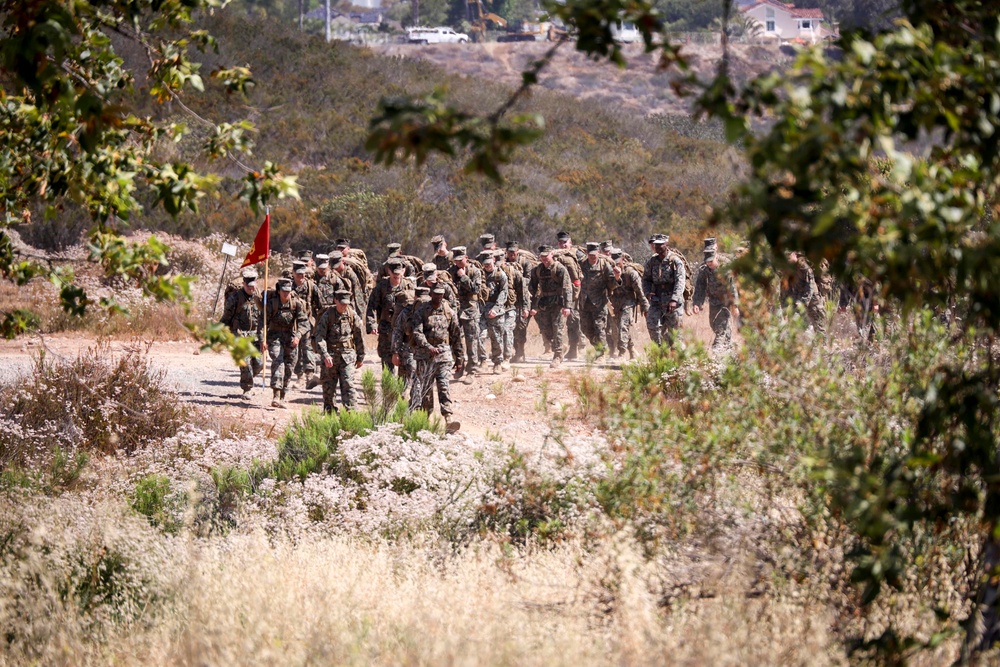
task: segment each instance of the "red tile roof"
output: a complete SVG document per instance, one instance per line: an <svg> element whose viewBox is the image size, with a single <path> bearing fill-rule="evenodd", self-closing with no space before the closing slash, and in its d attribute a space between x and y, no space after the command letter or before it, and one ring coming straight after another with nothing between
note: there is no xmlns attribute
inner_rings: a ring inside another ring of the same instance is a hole
<svg viewBox="0 0 1000 667"><path fill-rule="evenodd" d="M793 18L814 19L822 20L825 18L821 9L815 8L796 8L793 3L786 3L775 0L759 0L748 5L740 7L741 11L746 12L762 5L769 5L787 11Z"/></svg>

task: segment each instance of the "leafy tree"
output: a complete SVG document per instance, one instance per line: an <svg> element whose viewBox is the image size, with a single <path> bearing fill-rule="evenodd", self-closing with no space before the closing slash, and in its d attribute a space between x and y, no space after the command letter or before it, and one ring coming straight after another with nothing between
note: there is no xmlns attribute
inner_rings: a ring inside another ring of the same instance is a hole
<svg viewBox="0 0 1000 667"><path fill-rule="evenodd" d="M159 161L155 149L159 142L180 140L186 131L185 125L139 117L128 110L129 96L136 94L136 80L143 81L144 93L158 103L169 101L186 110L185 96L205 90L205 75L190 54L217 48L213 36L192 26L198 11L213 11L222 4L216 0L72 0L38 0L31 2L4 0L0 5L3 20L0 38L0 227L5 228L25 220L33 206L45 205L51 210L69 200L88 211L95 225L91 235L94 259L101 262L108 273L136 283L155 298L185 302L189 299L189 281L183 277L163 278L149 268L164 263L166 248L155 240L131 249L117 236L116 227L141 209L142 192L171 215L197 211L199 200L211 192L218 180L214 175L200 173L187 163ZM95 304L67 271L22 260L0 228L0 275L20 285L39 275L48 276L60 289L63 309L79 316L92 306L121 311L110 299ZM242 165L237 153L250 154L253 126L245 120L214 125L191 112L191 121L210 126L203 148L208 159L225 159ZM274 164L257 169L247 168L240 194L256 212L276 197L297 194L294 178L284 176ZM245 95L255 84L248 68L220 68L208 74L230 94ZM9 312L1 314L0 333L9 337L22 332L31 318ZM210 343L234 348L235 354L245 355L248 347L215 327L206 332ZM143 73L130 70L118 51L125 45L144 53L147 67Z"/></svg>
<svg viewBox="0 0 1000 667"><path fill-rule="evenodd" d="M877 31L844 31L838 58L830 59L821 48L804 51L790 72L764 74L737 90L724 56L716 77L703 82L686 75L676 86L698 96L699 112L723 120L730 138L745 146L749 174L711 221L744 225L752 247L745 269L781 260L783 251L796 249L815 261L828 260L833 274L848 283L863 275L911 309L917 305L931 307L977 341L978 364L942 360L927 384L911 387L912 402L920 406L916 430L877 460L869 460L865 441L848 451L833 452L819 471L828 486L830 502L856 534L860 544L854 578L864 585L864 602L875 600L887 587L896 587L907 564L907 540L959 516L978 522L981 532L978 596L966 628L965 659L994 644L1000 634L1000 369L994 349L1000 326L1000 225L996 222L1000 168L1000 22L994 5L976 0L902 0L902 21L876 24ZM546 66L544 59L524 75L524 87L488 119L459 114L438 97L411 104L397 100L373 121L372 144L383 162L413 155L422 162L430 151L469 155L467 168L495 177L516 144L532 140L524 119L501 120ZM620 15L638 24L647 52L658 52L662 63L686 67L682 52L663 38L664 16L651 4L621 0L573 0L548 7L572 28L578 51L622 65L626 59L610 34L609 22ZM752 117L769 119L771 128L757 136L750 130ZM728 24L731 8L723 4L723 21ZM537 132L544 121L535 117L529 121ZM898 650L908 642L885 639Z"/></svg>

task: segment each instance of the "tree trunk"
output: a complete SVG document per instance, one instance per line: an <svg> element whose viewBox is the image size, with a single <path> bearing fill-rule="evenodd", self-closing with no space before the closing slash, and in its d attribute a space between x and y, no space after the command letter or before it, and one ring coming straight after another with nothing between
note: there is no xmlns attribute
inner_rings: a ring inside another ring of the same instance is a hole
<svg viewBox="0 0 1000 667"><path fill-rule="evenodd" d="M331 23L331 9L330 0L325 0L325 37L327 44L332 40Z"/></svg>

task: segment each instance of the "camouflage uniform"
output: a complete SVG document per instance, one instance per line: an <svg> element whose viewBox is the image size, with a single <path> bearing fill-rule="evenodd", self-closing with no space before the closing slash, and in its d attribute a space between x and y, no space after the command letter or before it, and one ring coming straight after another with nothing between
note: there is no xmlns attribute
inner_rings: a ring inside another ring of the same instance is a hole
<svg viewBox="0 0 1000 667"><path fill-rule="evenodd" d="M414 382L411 405L419 405L429 413L433 410L433 390L436 383L441 414L447 418L454 412L450 396L450 382L453 366L460 363L465 353L463 346L463 332L459 324L459 319L449 305L442 300L436 307L432 301L421 304L417 309L412 319L414 355L417 361L417 372Z"/></svg>
<svg viewBox="0 0 1000 667"><path fill-rule="evenodd" d="M528 314L531 308L531 300L528 288L531 272L537 262L530 254L524 251L518 250L517 260L513 262L508 260L507 264L518 268L520 272L520 279L515 278L513 288L517 296L514 308L515 319L513 333L513 349L512 360L524 362L528 323L531 318Z"/></svg>
<svg viewBox="0 0 1000 667"><path fill-rule="evenodd" d="M529 292L533 308L536 312L536 321L543 337L549 341L553 354L553 361L562 361L563 354L564 320L561 312L563 308L573 308L573 288L567 269L557 261L553 261L550 267L546 267L543 263L539 263L532 271L529 283Z"/></svg>
<svg viewBox="0 0 1000 667"><path fill-rule="evenodd" d="M569 262L575 262L580 278L575 278L570 274L570 280L573 294L573 298L570 315L566 319L566 327L568 343L568 350L567 359L576 359L582 333L581 320L579 307L582 285L582 264L586 261L584 253L576 248L571 247L566 249L559 249L554 251L555 256L561 255Z"/></svg>
<svg viewBox="0 0 1000 667"><path fill-rule="evenodd" d="M226 298L221 323L229 328L232 333L236 335L252 338L254 346L259 350L261 349L259 326L261 321L262 303L260 297L256 295L248 295L242 285L239 289L233 292ZM245 391L252 390L254 377L262 372L264 365L261 356L244 358L244 363L240 368L240 386Z"/></svg>
<svg viewBox="0 0 1000 667"><path fill-rule="evenodd" d="M480 314L479 303L479 292L482 280L482 271L470 263L465 266L465 276L458 276L458 265L452 265L448 271L456 288L459 302L459 311L458 316L465 339L465 351L467 358L465 365L465 372L471 374L477 371L482 360L479 356L478 349Z"/></svg>
<svg viewBox="0 0 1000 667"><path fill-rule="evenodd" d="M334 306L336 300L335 295L337 291L350 291L350 285L346 282L334 271L330 271L326 276L320 277L314 282L311 300L311 312L316 322L330 308Z"/></svg>
<svg viewBox="0 0 1000 667"><path fill-rule="evenodd" d="M435 253L428 263L433 263L438 271L447 271L450 267L452 263L453 253L449 251L444 255L439 255Z"/></svg>
<svg viewBox="0 0 1000 667"><path fill-rule="evenodd" d="M308 323L305 306L292 291L287 303L282 304L277 290L268 293L265 305L267 328L266 346L272 362L271 388L284 393L292 375L294 362L297 350L292 343L293 339L298 339L297 343L307 344L303 339L308 332Z"/></svg>
<svg viewBox="0 0 1000 667"><path fill-rule="evenodd" d="M714 334L712 349L718 351L728 350L732 342L732 308L738 305L738 293L733 275L719 275L723 270L721 265L728 262L719 257L720 267L714 270L705 262L698 268L695 279L693 305L702 308L707 298L709 306L709 322Z"/></svg>
<svg viewBox="0 0 1000 667"><path fill-rule="evenodd" d="M396 302L396 295L400 292L413 292L412 283L405 279L396 286L392 286L389 278L382 278L377 283L368 300L366 315L366 332L370 334L374 331L378 332L377 352L384 368L392 369L392 325Z"/></svg>
<svg viewBox="0 0 1000 667"><path fill-rule="evenodd" d="M589 260L585 260L580 264L583 273L579 309L582 332L601 355L608 349L606 333L608 316L609 295L617 284L610 261L598 256L596 263L592 265Z"/></svg>
<svg viewBox="0 0 1000 667"><path fill-rule="evenodd" d="M298 376L304 374L311 376L316 371L316 357L313 347L313 339L312 334L315 324L315 316L312 306L314 301L315 283L307 277L301 284L293 287L293 291L304 305L306 310L308 329L297 347L294 373Z"/></svg>
<svg viewBox="0 0 1000 667"><path fill-rule="evenodd" d="M416 370L416 361L413 353L412 340L413 327L412 322L415 311L421 304L427 302L427 297L414 301L407 292L397 292L396 310L392 327L391 349L393 354L399 358L398 374L404 381L404 394L413 387ZM414 398L410 396L411 406Z"/></svg>
<svg viewBox="0 0 1000 667"><path fill-rule="evenodd" d="M357 360L364 359L365 350L361 319L355 310L349 307L341 314L335 306L325 312L316 325L315 335L320 355L324 362L321 373L323 391L324 411L333 412L338 386L341 394L341 404L348 409L356 405L356 392L353 379ZM328 358L332 360L332 367L327 368L325 362Z"/></svg>
<svg viewBox="0 0 1000 667"><path fill-rule="evenodd" d="M794 261L783 285L782 300L786 302L790 301L797 306L801 305L805 309L809 322L818 333L825 333L825 317L819 291L816 283L813 269L807 260L803 257L798 257Z"/></svg>
<svg viewBox="0 0 1000 667"><path fill-rule="evenodd" d="M341 261L341 265L342 269L333 269L347 286L351 294L351 303L357 313L365 312L367 301L365 295L365 289L361 282L360 278L345 264Z"/></svg>
<svg viewBox="0 0 1000 667"><path fill-rule="evenodd" d="M677 253L668 250L664 258L655 253L646 263L642 280L643 292L650 304L647 316L647 326L652 342L658 344L665 342L672 346L675 332L680 327L683 315L684 303L685 269L683 261ZM676 307L672 312L668 306L671 301L676 302Z"/></svg>
<svg viewBox="0 0 1000 667"><path fill-rule="evenodd" d="M508 327L508 322L513 322L510 316L514 313L507 305L509 288L507 274L499 267L494 265L492 272L484 270L483 275L484 284L488 287L489 295L484 303L482 324L489 333L491 352L490 356L494 366L498 366L505 361L509 361L512 351L512 327ZM506 334L507 328L511 328L509 340ZM490 317L491 312L495 317Z"/></svg>
<svg viewBox="0 0 1000 667"><path fill-rule="evenodd" d="M637 270L627 263L621 266L615 281L615 287L610 298L614 311L611 317L611 332L610 343L612 347L611 356L624 355L627 351L634 359L634 345L632 337L632 327L637 304L644 316L648 313L650 305L642 290L642 280Z"/></svg>

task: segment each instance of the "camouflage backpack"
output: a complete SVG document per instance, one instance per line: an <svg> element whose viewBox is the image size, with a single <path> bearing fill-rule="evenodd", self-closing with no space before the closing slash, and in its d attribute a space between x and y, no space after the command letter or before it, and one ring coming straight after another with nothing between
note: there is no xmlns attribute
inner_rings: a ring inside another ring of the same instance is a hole
<svg viewBox="0 0 1000 667"><path fill-rule="evenodd" d="M578 260L577 259L575 249L561 249L553 252L554 259L563 265L569 273L571 282L577 283L582 280L582 271Z"/></svg>
<svg viewBox="0 0 1000 667"><path fill-rule="evenodd" d="M668 252L668 257L672 254L680 258L684 266L685 272L685 285L683 293L684 303L684 311L687 316L692 314L694 286L694 276L690 265L686 257L681 253L671 248Z"/></svg>
<svg viewBox="0 0 1000 667"><path fill-rule="evenodd" d="M505 262L499 265L499 268L504 271L508 279L508 291L506 303L507 308L512 307L516 304L517 296L515 289L515 282L516 274L520 274L519 265L517 269L514 265ZM523 273L522 276L523 281Z"/></svg>

